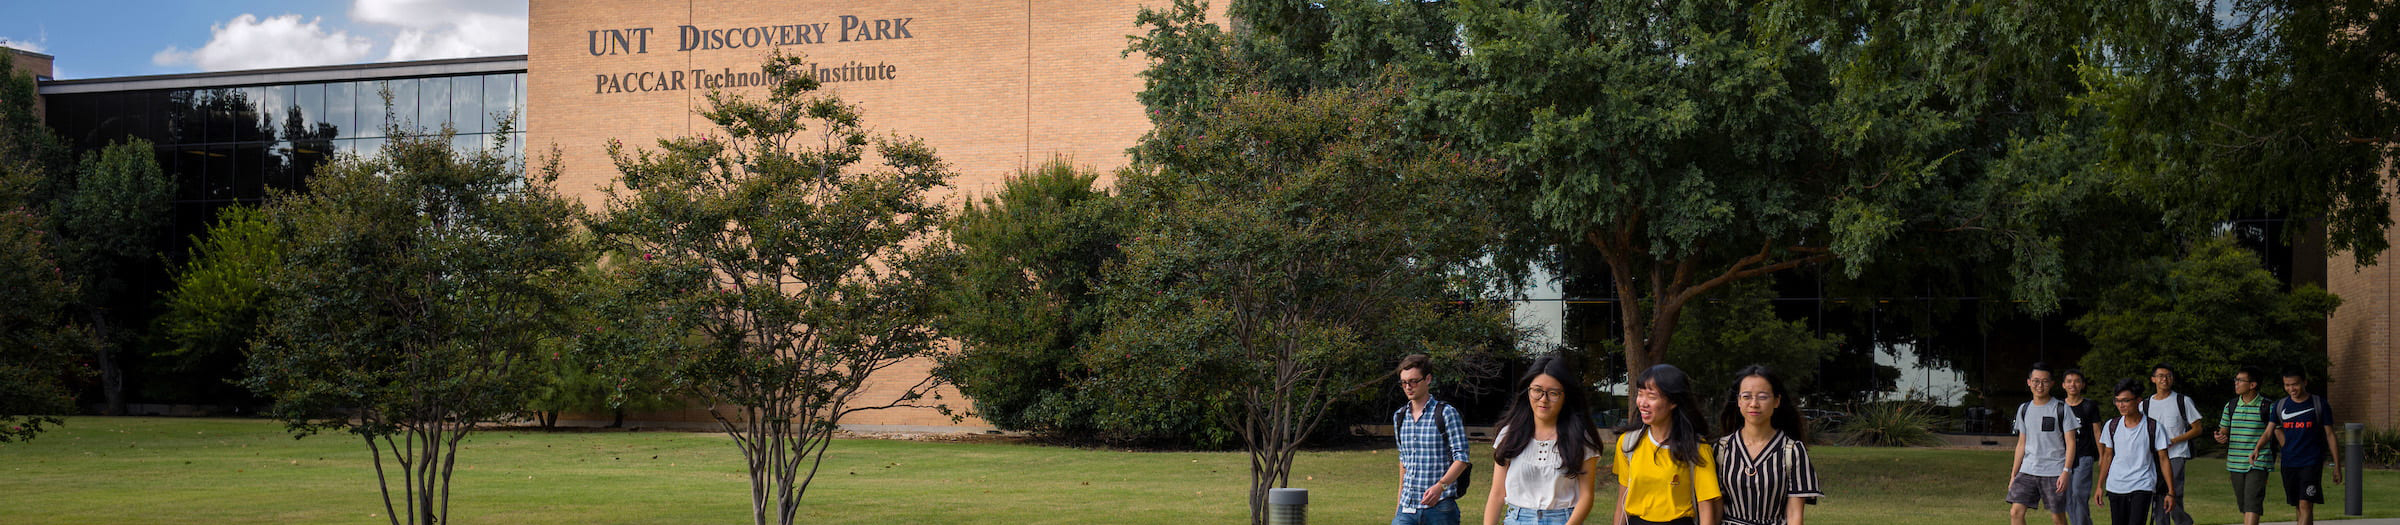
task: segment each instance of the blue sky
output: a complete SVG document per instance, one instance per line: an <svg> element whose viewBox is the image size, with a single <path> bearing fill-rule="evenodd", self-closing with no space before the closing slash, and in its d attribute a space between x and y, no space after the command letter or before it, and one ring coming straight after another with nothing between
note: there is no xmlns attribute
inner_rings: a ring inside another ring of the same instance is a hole
<svg viewBox="0 0 2400 525"><path fill-rule="evenodd" d="M5 45L56 56L56 77L66 79L181 73L207 71L520 54L525 51L526 0L242 0L238 1L10 0L0 11L0 39Z"/></svg>

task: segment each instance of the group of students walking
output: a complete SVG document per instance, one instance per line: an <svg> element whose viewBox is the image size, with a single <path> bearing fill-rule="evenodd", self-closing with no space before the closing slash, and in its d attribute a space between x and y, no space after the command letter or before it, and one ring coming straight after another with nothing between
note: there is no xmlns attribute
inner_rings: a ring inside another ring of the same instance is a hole
<svg viewBox="0 0 2400 525"><path fill-rule="evenodd" d="M2186 463L2193 455L2191 441L2204 434L2203 413L2189 397L2175 390L2176 371L2166 364L2153 365L2147 387L2135 377L2119 381L2110 395L2117 417L2101 420L2099 403L2084 399L2089 380L2082 371L2071 369L2055 375L2067 396L2062 400L2051 396L2054 374L2045 364L2036 363L2026 379L2034 399L2019 406L2012 427L2018 437L2007 494L2012 524L2023 525L2028 510L2048 508L2054 524L2090 525L2093 507L2105 507L2113 525L2192 525L2192 517L2185 511ZM2332 408L2322 396L2310 395L2305 371L2289 369L2280 376L2286 398L2269 400L2258 391L2264 372L2247 366L2235 374L2234 397L2220 410L2214 440L2226 445L2226 463L2234 496L2246 525L2260 522L2269 474L2281 468L2285 496L2302 525L2313 523L2314 506L2325 501L2322 483L2325 462L2339 463L2338 448L2331 432ZM2335 484L2342 483L2340 471L2334 471Z"/></svg>
<svg viewBox="0 0 2400 525"><path fill-rule="evenodd" d="M1637 374L1630 384L1638 417L1621 429L1612 447L1590 419L1580 375L1562 358L1552 355L1535 360L1499 423L1483 514L1485 525L1582 525L1593 512L1602 457L1610 455L1619 489L1610 524L1746 525L1800 524L1808 506L1823 496L1806 445L1805 422L1773 370L1755 365L1740 370L1719 420L1733 428L1712 437L1685 372L1671 365L1656 365ZM2204 434L2203 415L2191 398L2174 390L2175 370L2163 364L2153 367L2148 389L2133 377L2118 382L2111 396L2116 417L2103 420L2100 404L2084 398L2090 381L2080 370L2067 370L2056 377L2067 397L2053 397L2053 371L2038 362L2026 380L2034 399L2018 407L2013 427L2018 436L2007 494L2012 524L2023 525L2028 510L2048 509L2055 524L2090 525L2092 508L2104 508L2115 525L2192 525L2182 501L2192 440ZM2214 440L2227 445L2227 469L2245 525L2259 523L2269 474L2280 470L2286 498L2303 525L2313 523L2313 506L2324 502L2323 463L2339 463L2329 402L2308 392L2308 375L2294 368L2280 376L2287 398L2269 400L2258 391L2263 372L2246 366L2235 377L2233 398L2220 411ZM1392 414L1400 461L1401 483L1393 525L1455 525L1461 520L1457 502L1476 478L1462 419L1456 408L1431 398L1432 370L1426 355L1403 358L1397 376L1409 403Z"/></svg>
<svg viewBox="0 0 2400 525"><path fill-rule="evenodd" d="M1720 524L1763 525L1801 522L1805 505L1822 496L1806 449L1804 423L1784 384L1765 366L1751 366L1740 371L1721 420L1740 426L1713 436L1685 373L1672 365L1657 365L1639 373L1631 384L1638 416L1609 444L1591 419L1580 376L1564 358L1550 356L1537 359L1522 380L1496 435L1483 516L1485 525L1581 525L1595 512L1597 480L1602 458L1612 456L1618 491L1611 524ZM1397 371L1409 403L1392 415L1403 475L1393 525L1458 524L1461 517L1456 502L1475 480L1462 422L1456 408L1432 399L1430 362L1422 355L1404 358Z"/></svg>

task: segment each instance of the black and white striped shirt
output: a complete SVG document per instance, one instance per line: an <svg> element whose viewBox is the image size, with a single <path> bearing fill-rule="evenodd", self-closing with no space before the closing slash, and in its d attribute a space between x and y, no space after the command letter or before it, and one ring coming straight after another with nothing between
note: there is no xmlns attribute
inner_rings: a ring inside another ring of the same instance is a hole
<svg viewBox="0 0 2400 525"><path fill-rule="evenodd" d="M1805 445L1778 432L1755 458L1737 432L1719 439L1714 448L1718 476L1725 501L1725 523L1743 525L1778 525L1786 523L1786 498L1799 497L1813 499L1823 496L1818 487L1817 476Z"/></svg>

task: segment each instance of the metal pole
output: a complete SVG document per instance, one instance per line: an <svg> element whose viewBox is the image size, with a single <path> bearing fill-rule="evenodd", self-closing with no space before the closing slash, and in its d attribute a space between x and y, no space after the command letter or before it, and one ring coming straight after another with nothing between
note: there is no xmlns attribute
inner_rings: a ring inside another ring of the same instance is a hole
<svg viewBox="0 0 2400 525"><path fill-rule="evenodd" d="M2363 453L2362 436L2364 429L2364 423L2346 423L2343 438L2344 459L2341 466L2346 479L2344 516L2363 516Z"/></svg>
<svg viewBox="0 0 2400 525"><path fill-rule="evenodd" d="M1267 524L1272 525L1306 525L1307 490L1302 488L1276 488L1269 490Z"/></svg>

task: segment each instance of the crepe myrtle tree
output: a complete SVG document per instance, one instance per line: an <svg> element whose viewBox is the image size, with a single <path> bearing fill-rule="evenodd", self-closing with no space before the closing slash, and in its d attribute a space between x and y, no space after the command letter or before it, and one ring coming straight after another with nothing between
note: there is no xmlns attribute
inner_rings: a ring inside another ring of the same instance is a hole
<svg viewBox="0 0 2400 525"><path fill-rule="evenodd" d="M321 169L309 193L270 203L265 212L288 236L279 266L268 277L266 325L249 350L247 386L273 402L268 411L300 437L323 431L347 432L362 439L371 454L390 523L447 523L452 473L461 441L480 424L506 418L520 410L539 366L534 355L546 341L565 337L570 330L560 313L575 286L576 268L590 256L589 241L579 231L580 204L555 192L556 166L530 177L494 148L474 153L453 150L450 133L419 134L394 127L386 144L375 157L345 156Z"/></svg>
<svg viewBox="0 0 2400 525"><path fill-rule="evenodd" d="M861 397L870 378L903 361L932 357L944 347L931 326L936 296L929 280L942 272L929 267L943 243L931 238L946 212L927 192L946 185L951 170L920 139L871 135L859 107L823 91L801 57L777 54L763 65L773 82L762 99L711 91L701 115L717 127L713 134L660 140L654 149L632 149L613 142L607 148L621 175L605 192L604 214L593 223L609 250L626 255L610 261L621 291L595 306L637 334L603 331L585 335L618 366L658 366L671 384L709 404L709 410L742 453L749 472L754 523L791 523L839 424L847 415L866 410L923 405L940 380L930 375L891 399Z"/></svg>

